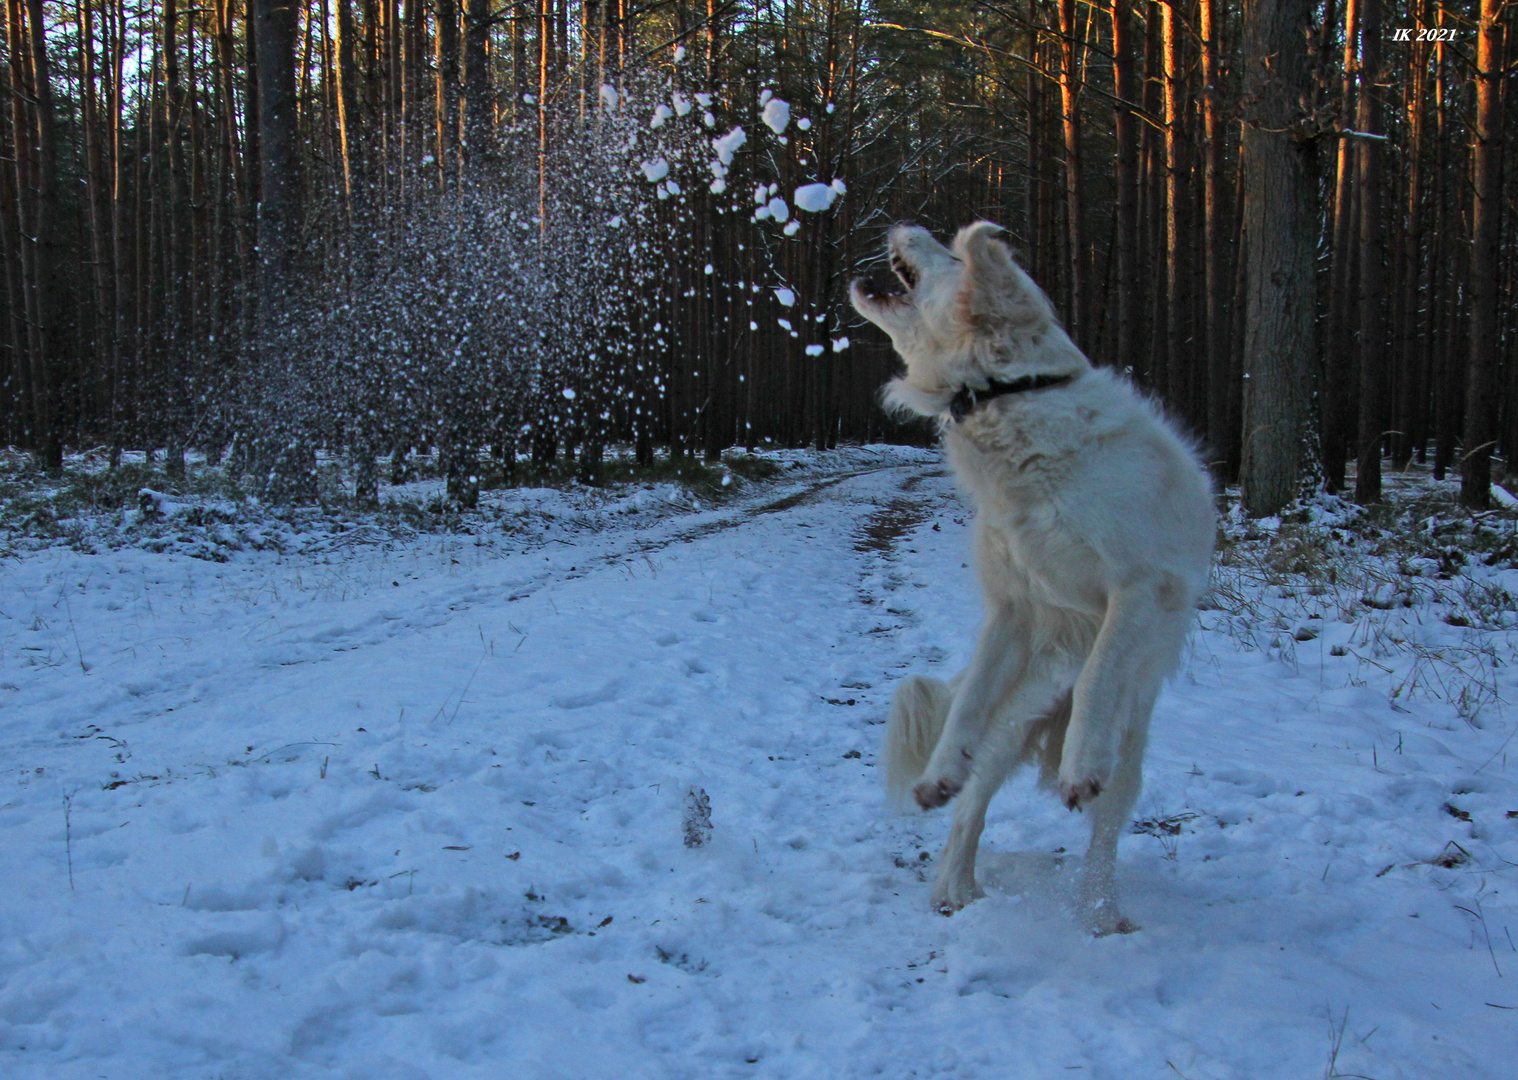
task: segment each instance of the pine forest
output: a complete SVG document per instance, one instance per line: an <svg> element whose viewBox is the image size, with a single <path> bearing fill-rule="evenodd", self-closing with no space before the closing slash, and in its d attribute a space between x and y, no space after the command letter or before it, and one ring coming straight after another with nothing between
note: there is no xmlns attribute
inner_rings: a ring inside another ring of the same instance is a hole
<svg viewBox="0 0 1518 1080"><path fill-rule="evenodd" d="M851 313L847 283L878 268L885 229L903 219L946 233L980 218L997 222L1091 360L1126 370L1202 442L1219 483L1241 482L1248 511L1267 515L1315 487L1377 501L1383 472L1416 460L1461 481L1464 502L1481 508L1518 442L1518 169L1503 169L1514 76L1513 9L1497 0L1029 1L910 5L860 0L130 0L6 0L0 11L0 439L57 468L68 451L148 451L174 476L191 452L235 472L273 502L310 499L319 456L345 461L361 501L417 454L435 454L451 499L470 506L487 471L509 480L523 463L555 463L594 483L608 456L714 458L731 448L931 439L881 412L877 390L897 366L888 342Z"/></svg>

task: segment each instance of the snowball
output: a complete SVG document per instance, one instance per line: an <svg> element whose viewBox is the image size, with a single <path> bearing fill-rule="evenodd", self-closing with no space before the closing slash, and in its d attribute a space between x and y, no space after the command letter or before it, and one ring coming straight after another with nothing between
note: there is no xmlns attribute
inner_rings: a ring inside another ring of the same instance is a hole
<svg viewBox="0 0 1518 1080"><path fill-rule="evenodd" d="M712 275L714 272L714 266L710 263L706 263L704 269L704 273L707 275Z"/></svg>
<svg viewBox="0 0 1518 1080"><path fill-rule="evenodd" d="M761 91L759 102L761 107L767 104L769 100L773 97L773 92L767 88Z"/></svg>
<svg viewBox="0 0 1518 1080"><path fill-rule="evenodd" d="M829 209L839 193L831 186L820 183L812 183L796 189L793 200L798 209L810 212L819 212Z"/></svg>
<svg viewBox="0 0 1518 1080"><path fill-rule="evenodd" d="M835 353L840 353L848 348L850 343L848 337L844 336L831 341L832 351Z"/></svg>
<svg viewBox="0 0 1518 1080"><path fill-rule="evenodd" d="M604 107L609 110L615 109L618 103L619 97L616 87L610 84L604 84L599 88L600 99Z"/></svg>
<svg viewBox="0 0 1518 1080"><path fill-rule="evenodd" d="M749 326L750 331L757 331L759 328L757 322L750 321Z"/></svg>
<svg viewBox="0 0 1518 1080"><path fill-rule="evenodd" d="M656 129L663 126L674 115L670 107L661 103L656 108L652 119L649 126Z"/></svg>
<svg viewBox="0 0 1518 1080"><path fill-rule="evenodd" d="M734 154L746 141L746 134L743 128L740 126L735 128L726 135L720 138L712 140L712 146L719 159L724 166L730 165Z"/></svg>
<svg viewBox="0 0 1518 1080"><path fill-rule="evenodd" d="M769 192L766 185L761 184L755 187L754 196L754 200L756 204L761 206L767 202L769 198Z"/></svg>
<svg viewBox="0 0 1518 1080"><path fill-rule="evenodd" d="M833 102L828 102L826 108L826 112L831 115L835 112L836 106Z"/></svg>
<svg viewBox="0 0 1518 1080"><path fill-rule="evenodd" d="M846 185L842 179L835 179L830 186L838 195L842 195L846 193Z"/></svg>
<svg viewBox="0 0 1518 1080"><path fill-rule="evenodd" d="M675 90L672 99L676 115L682 117L688 114L692 108L691 101Z"/></svg>
<svg viewBox="0 0 1518 1080"><path fill-rule="evenodd" d="M666 186L671 194L676 195L682 194L682 190L675 180L671 179L666 182Z"/></svg>
<svg viewBox="0 0 1518 1080"><path fill-rule="evenodd" d="M812 125L810 119L805 117L798 119L797 124L798 128L803 131L809 130Z"/></svg>
<svg viewBox="0 0 1518 1080"><path fill-rule="evenodd" d="M685 58L686 52L684 45L677 45L675 48L673 58L673 62L678 64Z"/></svg>
<svg viewBox="0 0 1518 1080"><path fill-rule="evenodd" d="M623 219L619 214L611 218L606 222L606 226L610 228L620 228L623 224Z"/></svg>
<svg viewBox="0 0 1518 1080"><path fill-rule="evenodd" d="M806 355L814 357L822 355L824 351L824 346L815 344L806 346L805 351Z"/></svg>
<svg viewBox="0 0 1518 1080"><path fill-rule="evenodd" d="M711 94L703 92L698 92L695 96L697 103L703 108L710 108L713 99Z"/></svg>
<svg viewBox="0 0 1518 1080"><path fill-rule="evenodd" d="M790 105L780 98L770 98L764 106L762 113L762 118L765 124L778 135L784 132L790 121Z"/></svg>
<svg viewBox="0 0 1518 1080"><path fill-rule="evenodd" d="M793 330L793 325L788 319L780 318L776 320L780 326L789 331Z"/></svg>
<svg viewBox="0 0 1518 1080"><path fill-rule="evenodd" d="M783 198L776 197L771 199L765 208L768 216L779 222L785 221L789 216L789 206Z"/></svg>
<svg viewBox="0 0 1518 1080"><path fill-rule="evenodd" d="M799 230L801 224L799 220L793 219L787 223L783 231L786 236L794 236Z"/></svg>
<svg viewBox="0 0 1518 1080"><path fill-rule="evenodd" d="M789 288L782 286L773 288L773 290L778 301L782 306L790 308L795 304L795 293Z"/></svg>
<svg viewBox="0 0 1518 1080"><path fill-rule="evenodd" d="M668 176L670 169L668 162L661 156L650 161L643 162L641 168L648 182L657 183L663 180Z"/></svg>
<svg viewBox="0 0 1518 1080"><path fill-rule="evenodd" d="M562 395L566 400L573 401L577 397L576 392L572 389L567 387L562 390Z"/></svg>
<svg viewBox="0 0 1518 1080"><path fill-rule="evenodd" d="M720 194L726 191L726 180L720 177L709 183L709 191L714 194Z"/></svg>
<svg viewBox="0 0 1518 1080"><path fill-rule="evenodd" d="M702 118L704 125L710 129L716 127L716 120L714 116L710 111L703 112Z"/></svg>

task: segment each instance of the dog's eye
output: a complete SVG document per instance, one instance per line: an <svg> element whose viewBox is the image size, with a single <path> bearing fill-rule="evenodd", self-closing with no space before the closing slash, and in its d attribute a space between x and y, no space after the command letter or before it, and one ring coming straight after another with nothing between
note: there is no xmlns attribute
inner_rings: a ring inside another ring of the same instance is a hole
<svg viewBox="0 0 1518 1080"><path fill-rule="evenodd" d="M899 255L893 255L891 261L892 269L908 289L914 289L917 282L917 275L914 269Z"/></svg>

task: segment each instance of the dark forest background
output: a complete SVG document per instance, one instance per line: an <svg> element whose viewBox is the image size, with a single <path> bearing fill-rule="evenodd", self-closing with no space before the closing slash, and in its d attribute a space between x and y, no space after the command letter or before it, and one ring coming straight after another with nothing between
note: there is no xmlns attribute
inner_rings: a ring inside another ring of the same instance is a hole
<svg viewBox="0 0 1518 1080"><path fill-rule="evenodd" d="M1497 0L1210 0L927 4L745 0L0 0L0 439L59 467L66 449L150 450L173 475L196 450L280 501L310 497L318 453L346 458L363 499L413 451L436 448L454 500L472 502L483 462L568 462L594 482L609 446L630 446L640 462L766 445L833 447L841 440L924 439L881 414L876 391L896 366L886 342L849 312L846 283L877 259L886 226L905 218L945 231L984 217L1001 223L1089 356L1129 371L1203 441L1220 481L1242 480L1247 508L1265 514L1318 485L1376 501L1383 471L1416 460L1461 476L1465 502L1485 507L1492 473L1518 443L1515 169L1503 170L1512 11Z"/></svg>

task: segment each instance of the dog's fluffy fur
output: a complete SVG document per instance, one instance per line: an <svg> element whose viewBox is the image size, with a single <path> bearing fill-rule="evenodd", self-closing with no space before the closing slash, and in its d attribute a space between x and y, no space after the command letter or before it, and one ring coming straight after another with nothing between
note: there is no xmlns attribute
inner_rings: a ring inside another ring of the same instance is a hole
<svg viewBox="0 0 1518 1080"><path fill-rule="evenodd" d="M903 290L880 291L856 281L851 297L856 310L888 333L907 367L885 390L886 403L898 409L941 418L944 442L959 481L976 506L974 556L986 612L972 662L950 682L913 675L896 690L885 742L886 781L893 794L929 810L959 796L932 899L946 915L980 895L973 870L988 803L1015 765L1034 761L1068 808L1090 810L1093 830L1080 891L1081 918L1097 934L1132 929L1118 910L1114 878L1117 841L1137 798L1148 724L1162 681L1177 665L1208 570L1216 526L1210 484L1193 450L1148 400L1112 371L1094 368L1057 323L1050 301L1014 261L996 225L984 222L964 228L947 248L920 227L898 226L889 233L889 259ZM957 392L1037 376L1070 376L1067 382L986 399L959 421L947 411Z"/></svg>

